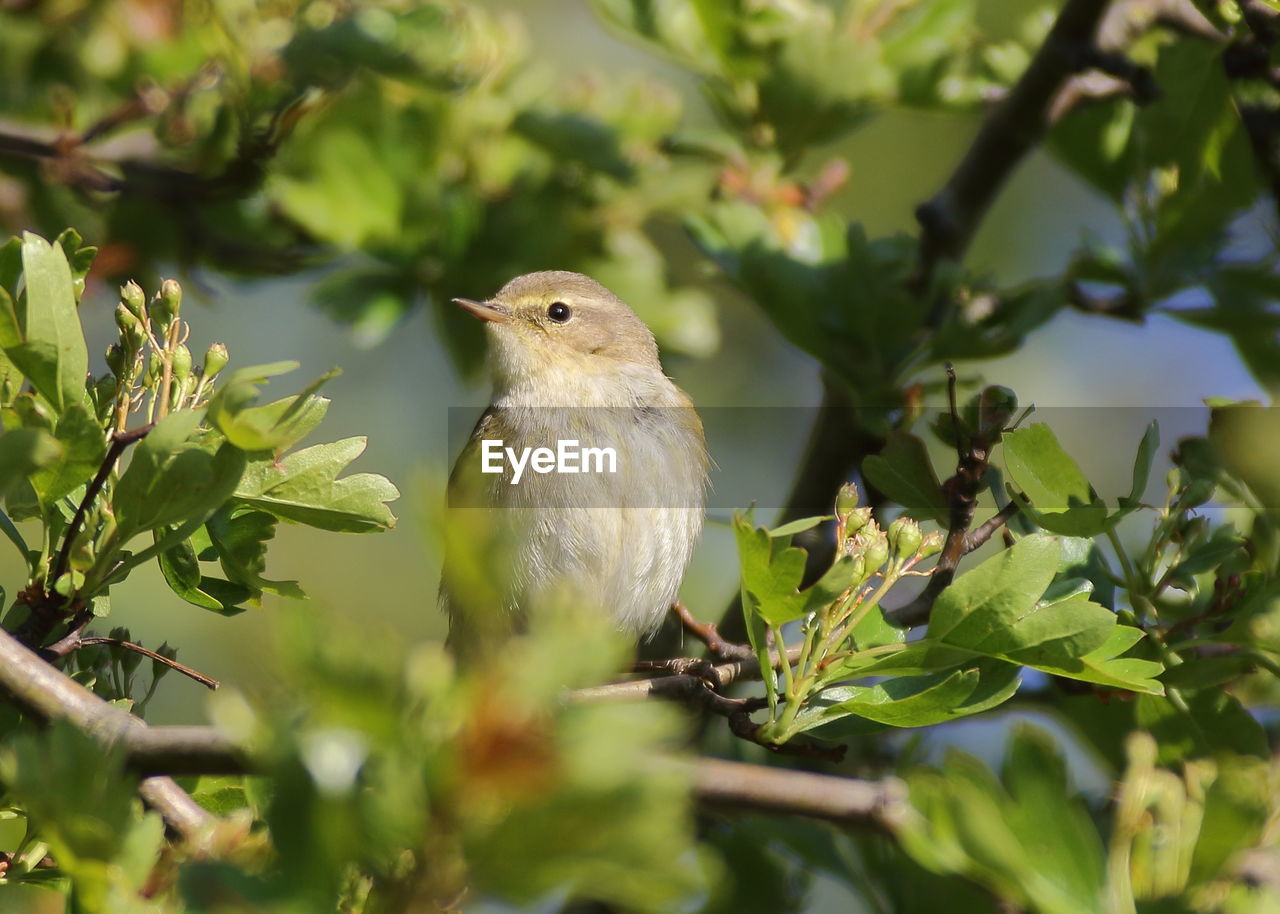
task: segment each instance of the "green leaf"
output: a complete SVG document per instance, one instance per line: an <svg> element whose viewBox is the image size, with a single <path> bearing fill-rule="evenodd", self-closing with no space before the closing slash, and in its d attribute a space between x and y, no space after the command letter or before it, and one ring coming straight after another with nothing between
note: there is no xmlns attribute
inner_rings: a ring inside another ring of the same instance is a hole
<svg viewBox="0 0 1280 914"><path fill-rule="evenodd" d="M334 369L319 378L300 394L260 406L249 406L259 395L259 385L264 377L259 368L237 372L221 386L209 404L209 421L234 445L246 451L270 451L279 453L293 446L320 423L327 411L329 400L315 395L317 390L340 372Z"/></svg>
<svg viewBox="0 0 1280 914"><path fill-rule="evenodd" d="M1155 454L1159 446L1160 437L1158 423L1153 419L1147 427L1135 456L1130 494L1119 501L1122 508L1135 509L1141 505L1142 497L1145 492Z"/></svg>
<svg viewBox="0 0 1280 914"><path fill-rule="evenodd" d="M1122 656L1146 635L1137 628L1116 624L1102 645L1074 661L1060 662L1048 672L1116 688L1156 695L1164 694L1163 686L1155 679L1164 669L1159 662Z"/></svg>
<svg viewBox="0 0 1280 914"><path fill-rule="evenodd" d="M70 406L57 420L54 433L62 449L60 458L31 475L31 483L42 506L47 511L60 500L90 480L100 467L108 448L105 432L97 419L82 402Z"/></svg>
<svg viewBox="0 0 1280 914"><path fill-rule="evenodd" d="M925 867L935 872L960 874L983 885L1020 908L1048 914L1067 914L1104 909L1105 859L1102 841L1084 803L1072 791L1064 760L1047 735L1031 727L1017 727L1002 770L1003 786L978 759L960 752L949 752L942 770L922 769L909 774L912 807L918 812L897 834L905 851Z"/></svg>
<svg viewBox="0 0 1280 914"><path fill-rule="evenodd" d="M879 455L870 455L863 462L862 471L867 480L884 494L905 508L913 516L930 518L945 526L948 521L948 509L936 474L923 441L915 435L895 431L890 434L884 448Z"/></svg>
<svg viewBox="0 0 1280 914"><path fill-rule="evenodd" d="M803 730L816 730L815 735L828 739L842 739L869 731L863 721L898 727L929 726L982 712L1003 703L1015 693L1020 683L1018 667L995 660L982 660L966 669L919 676L896 677L870 686L844 686L825 690L796 718Z"/></svg>
<svg viewBox="0 0 1280 914"><path fill-rule="evenodd" d="M266 512L239 507L231 508L223 507L206 522L206 529L227 578L251 590L255 599L263 592L298 599L306 597L296 581L270 581L261 576L265 569L267 544L275 535L276 517Z"/></svg>
<svg viewBox="0 0 1280 914"><path fill-rule="evenodd" d="M769 530L769 535L774 538L785 537L790 537L814 528L825 522L833 519L833 515L823 515L798 519Z"/></svg>
<svg viewBox="0 0 1280 914"><path fill-rule="evenodd" d="M1062 448L1052 430L1045 423L1034 423L1028 426L1005 434L1003 438L1006 471L1019 490L1031 500L1030 513L1037 524L1049 531L1070 536L1094 536L1108 528L1107 510L1075 462Z"/></svg>
<svg viewBox="0 0 1280 914"><path fill-rule="evenodd" d="M20 428L0 434L0 495L7 493L15 484L33 473L58 461L63 455L63 446L52 436L39 428Z"/></svg>
<svg viewBox="0 0 1280 914"><path fill-rule="evenodd" d="M385 503L400 497L397 488L381 475L360 473L338 478L345 467L365 450L367 438L354 437L297 451L280 460L256 459L250 462L234 494L237 499L282 519L337 532L374 532L392 528L397 520Z"/></svg>
<svg viewBox="0 0 1280 914"><path fill-rule="evenodd" d="M83 246L83 237L73 228L67 228L56 238L56 244L62 248L67 259L72 274L75 296L78 304L83 293L86 279L98 250L95 246Z"/></svg>
<svg viewBox="0 0 1280 914"><path fill-rule="evenodd" d="M952 718L952 710L961 705L976 688L980 676L977 670L957 671L947 674L919 677L899 677L867 687L856 686L827 689L813 703L816 714L797 719L805 730L842 717L852 715L893 726L903 727L932 725Z"/></svg>
<svg viewBox="0 0 1280 914"><path fill-rule="evenodd" d="M0 314L0 346L38 392L60 413L85 399L88 368L88 354L77 310L73 277L64 250L31 233L24 233L22 247L23 272L26 289L24 296L15 303L11 300L0 303L6 307Z"/></svg>
<svg viewBox="0 0 1280 914"><path fill-rule="evenodd" d="M1056 573L1061 548L1054 538L1040 534L1026 537L957 578L937 598L931 614L928 633L931 638L959 646L970 647L1009 629L1034 608Z"/></svg>
<svg viewBox="0 0 1280 914"><path fill-rule="evenodd" d="M1216 775L1205 792L1203 818L1200 823L1199 835L1192 858L1190 872L1191 885L1222 878L1225 869L1238 853L1263 844L1268 823L1273 818L1274 800L1274 776L1267 760L1247 757L1219 756Z"/></svg>
<svg viewBox="0 0 1280 914"><path fill-rule="evenodd" d="M244 604L253 598L254 594L249 588L226 581L203 575L192 541L188 539L161 553L158 558L163 577L173 592L188 603L227 616L235 615L244 611ZM155 539L159 542L167 531L157 531Z"/></svg>
<svg viewBox="0 0 1280 914"><path fill-rule="evenodd" d="M245 471L246 459L242 451L199 429L204 410L180 410L162 419L134 449L128 468L117 483L113 497L121 544L137 533L159 527L191 522L210 514L231 496Z"/></svg>
<svg viewBox="0 0 1280 914"><path fill-rule="evenodd" d="M1086 594L1073 584L1042 600L1057 570L1061 551L1054 537L1029 536L955 580L936 600L929 627L929 640L1032 667L1058 675L1141 692L1162 693L1162 687L1152 678L1163 670L1159 663L1120 656L1144 636L1140 630L1118 625L1113 612L1088 600Z"/></svg>
<svg viewBox="0 0 1280 914"><path fill-rule="evenodd" d="M30 486L26 481L30 475L60 460L64 452L59 442L45 431L38 428L20 428L0 434L0 497L5 497L16 486L21 483L26 491L30 492ZM0 511L0 531L15 545L24 561L32 561L29 547L7 513Z"/></svg>
<svg viewBox="0 0 1280 914"><path fill-rule="evenodd" d="M204 810L221 817L230 815L240 810L252 808L245 785L240 777L214 776L201 776L190 795Z"/></svg>
<svg viewBox="0 0 1280 914"><path fill-rule="evenodd" d="M745 517L735 515L734 526L740 562L743 607L749 618L754 615L771 625L780 626L803 616L805 612L805 599L798 591L804 573L806 554L804 550L791 546L789 537L772 538L766 529L755 526L749 514Z"/></svg>
<svg viewBox="0 0 1280 914"><path fill-rule="evenodd" d="M1173 765L1188 759L1220 756L1229 753L1270 759L1267 732L1236 697L1225 691L1211 688L1184 695L1185 708L1176 707L1168 698L1157 695L1141 695L1136 703L1135 725L1150 732L1157 740L1159 764ZM1180 666L1195 664L1197 660L1190 660Z"/></svg>

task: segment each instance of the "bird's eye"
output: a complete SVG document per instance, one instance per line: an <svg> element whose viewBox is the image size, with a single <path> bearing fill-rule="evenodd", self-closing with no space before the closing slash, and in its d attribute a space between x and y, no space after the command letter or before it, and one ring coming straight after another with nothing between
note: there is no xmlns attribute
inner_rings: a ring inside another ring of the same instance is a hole
<svg viewBox="0 0 1280 914"><path fill-rule="evenodd" d="M557 301L551 304L547 310L547 315L550 320L557 323L564 323L568 321L572 315L572 310L566 303Z"/></svg>

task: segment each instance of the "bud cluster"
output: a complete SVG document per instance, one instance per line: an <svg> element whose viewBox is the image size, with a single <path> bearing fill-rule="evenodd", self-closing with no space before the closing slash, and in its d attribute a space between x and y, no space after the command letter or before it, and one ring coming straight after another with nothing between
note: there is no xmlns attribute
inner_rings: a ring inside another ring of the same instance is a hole
<svg viewBox="0 0 1280 914"><path fill-rule="evenodd" d="M227 364L228 354L225 345L216 342L205 354L203 367L194 366L192 353L185 343L190 328L181 318L182 290L179 283L170 279L163 282L160 290L149 302L139 284L130 281L121 288L121 300L115 311L115 320L119 334L118 340L107 349L105 357L111 376L99 379L95 392L100 414L105 419L109 408L114 416L113 426L117 432L125 431L131 414L145 406L147 421L159 420L173 410L205 403L212 392L211 383Z"/></svg>
<svg viewBox="0 0 1280 914"><path fill-rule="evenodd" d="M839 491L835 505L837 529L838 557L848 556L864 566L868 575L875 572L891 559L897 564L917 561L932 556L941 550L944 536L936 530L925 535L916 519L900 517L891 522L887 530L883 530L875 520L870 506L857 506L858 492L855 484L847 483Z"/></svg>

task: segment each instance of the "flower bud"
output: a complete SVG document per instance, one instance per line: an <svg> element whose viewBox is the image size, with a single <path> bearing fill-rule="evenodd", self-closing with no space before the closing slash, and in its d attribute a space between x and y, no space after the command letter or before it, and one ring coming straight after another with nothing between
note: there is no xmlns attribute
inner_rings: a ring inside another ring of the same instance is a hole
<svg viewBox="0 0 1280 914"><path fill-rule="evenodd" d="M123 376L127 362L125 354L123 350L119 344L113 344L106 349L105 358L106 363L113 376L119 378Z"/></svg>
<svg viewBox="0 0 1280 914"><path fill-rule="evenodd" d="M1208 501L1212 498L1216 488L1216 484L1213 480L1200 478L1192 480L1186 487L1178 501L1178 507L1185 510L1197 507Z"/></svg>
<svg viewBox="0 0 1280 914"><path fill-rule="evenodd" d="M167 329L180 310L182 294L180 285L176 281L169 279L162 283L161 290L152 300L149 307L149 314L151 318L163 331Z"/></svg>
<svg viewBox="0 0 1280 914"><path fill-rule="evenodd" d="M865 562L865 569L866 573L872 573L887 561L889 554L889 547L887 537L876 529L858 534L850 540L850 550L852 555L862 557Z"/></svg>
<svg viewBox="0 0 1280 914"><path fill-rule="evenodd" d="M921 558L927 558L938 553L942 550L945 540L944 535L939 531L934 530L923 536L918 552Z"/></svg>
<svg viewBox="0 0 1280 914"><path fill-rule="evenodd" d="M1173 532L1173 537L1176 541L1191 545L1195 544L1204 538L1208 531L1208 523L1206 518L1202 516L1189 517L1184 515L1182 519Z"/></svg>
<svg viewBox="0 0 1280 914"><path fill-rule="evenodd" d="M204 358L203 372L206 379L213 379L225 367L229 360L229 354L226 346L221 343L215 343L210 346Z"/></svg>
<svg viewBox="0 0 1280 914"><path fill-rule="evenodd" d="M163 370L163 363L159 353L152 352L147 365L143 386L147 388L152 388L155 384L161 375Z"/></svg>
<svg viewBox="0 0 1280 914"><path fill-rule="evenodd" d="M858 491L855 484L848 482L841 486L835 501L835 511L838 521L844 523L852 512L858 507Z"/></svg>
<svg viewBox="0 0 1280 914"><path fill-rule="evenodd" d="M121 334L121 338L125 345L132 351L139 351L147 338L146 330L142 322L125 304L120 303L115 310L115 322Z"/></svg>
<svg viewBox="0 0 1280 914"><path fill-rule="evenodd" d="M189 348L183 344L179 344L173 348L171 355L172 361L172 375L179 382L185 382L190 375L192 366L192 358Z"/></svg>
<svg viewBox="0 0 1280 914"><path fill-rule="evenodd" d="M881 532L869 544L864 553L868 569L875 570L884 565L889 556L889 547L887 539Z"/></svg>
<svg viewBox="0 0 1280 914"><path fill-rule="evenodd" d="M979 434L989 441L997 438L1012 417L1017 408L1017 397L1011 389L993 384L983 389L979 395L978 410L978 420Z"/></svg>
<svg viewBox="0 0 1280 914"><path fill-rule="evenodd" d="M122 302L133 315L139 319L144 316L146 303L144 292L136 282L130 280L121 289L121 296Z"/></svg>
<svg viewBox="0 0 1280 914"><path fill-rule="evenodd" d="M94 393L95 401L104 406L113 402L115 397L117 386L116 378L111 375L105 375L95 381Z"/></svg>
<svg viewBox="0 0 1280 914"><path fill-rule="evenodd" d="M870 506L864 506L851 510L845 520L845 532L847 536L853 536L861 531L869 525L874 523L872 516L872 510Z"/></svg>
<svg viewBox="0 0 1280 914"><path fill-rule="evenodd" d="M913 519L906 517L899 517L890 524L887 533L887 542L892 553L901 558L906 558L915 554L922 542L923 536L918 523Z"/></svg>

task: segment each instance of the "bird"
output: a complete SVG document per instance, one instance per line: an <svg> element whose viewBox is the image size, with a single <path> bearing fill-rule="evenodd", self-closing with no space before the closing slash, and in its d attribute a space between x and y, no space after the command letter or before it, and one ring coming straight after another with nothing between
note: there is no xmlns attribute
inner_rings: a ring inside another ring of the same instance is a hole
<svg viewBox="0 0 1280 914"><path fill-rule="evenodd" d="M616 629L640 642L656 633L675 599L702 528L710 463L702 423L689 397L664 373L653 333L626 303L591 277L569 271L542 271L514 277L487 301L455 298L454 303L485 323L493 391L491 404L483 413L450 472L440 603L449 616L449 647L461 658L484 656L525 628L531 615L548 606L571 606L609 614ZM581 461L557 460L577 445ZM615 454L610 468L606 448Z"/></svg>

